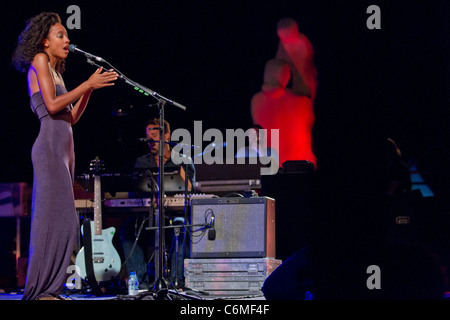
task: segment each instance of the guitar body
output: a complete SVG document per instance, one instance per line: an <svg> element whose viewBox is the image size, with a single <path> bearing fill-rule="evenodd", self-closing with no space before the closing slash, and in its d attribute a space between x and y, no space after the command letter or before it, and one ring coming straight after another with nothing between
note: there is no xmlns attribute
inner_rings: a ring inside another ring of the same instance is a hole
<svg viewBox="0 0 450 320"><path fill-rule="evenodd" d="M108 281L115 277L119 274L121 267L121 259L112 242L115 231L114 227L103 229L100 235L95 234L94 221L91 221L92 254L94 274L97 281ZM75 264L78 268L77 269L81 278L85 279L87 275L84 247L77 253ZM83 233L83 226L80 231Z"/></svg>

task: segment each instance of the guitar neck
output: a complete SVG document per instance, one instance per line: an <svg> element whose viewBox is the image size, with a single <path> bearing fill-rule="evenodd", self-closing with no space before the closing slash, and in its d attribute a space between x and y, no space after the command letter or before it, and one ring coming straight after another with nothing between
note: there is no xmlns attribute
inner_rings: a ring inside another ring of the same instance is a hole
<svg viewBox="0 0 450 320"><path fill-rule="evenodd" d="M95 175L94 178L94 224L95 228L94 233L96 235L101 235L102 233L102 217L101 188L101 184L100 175Z"/></svg>

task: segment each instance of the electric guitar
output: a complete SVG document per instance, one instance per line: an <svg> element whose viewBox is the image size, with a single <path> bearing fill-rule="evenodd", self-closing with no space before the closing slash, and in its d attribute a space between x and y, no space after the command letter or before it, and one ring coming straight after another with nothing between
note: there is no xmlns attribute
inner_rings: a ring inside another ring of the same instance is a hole
<svg viewBox="0 0 450 320"><path fill-rule="evenodd" d="M102 208L101 185L101 178L99 174L102 163L97 156L96 159L91 161L91 169L94 173L94 219L90 222L91 236L92 258L93 269L96 281L98 282L111 280L119 274L121 267L121 260L119 255L112 243L112 240L116 230L112 227L102 230ZM86 279L88 273L86 270L86 243L77 254L75 263L78 274L82 279ZM82 225L81 230L84 238L83 227Z"/></svg>

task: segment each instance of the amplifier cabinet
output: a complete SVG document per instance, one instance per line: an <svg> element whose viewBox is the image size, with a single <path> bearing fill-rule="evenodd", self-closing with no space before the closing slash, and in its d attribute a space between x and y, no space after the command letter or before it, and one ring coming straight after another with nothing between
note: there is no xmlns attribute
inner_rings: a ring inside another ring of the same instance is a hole
<svg viewBox="0 0 450 320"><path fill-rule="evenodd" d="M214 220L214 229L206 227L205 228L193 227L190 246L190 258L259 258L264 257L275 258L275 200L268 197L253 197L249 198L235 197L225 197L223 198L201 199L193 199L191 203L191 224L195 225L202 224L210 225Z"/></svg>

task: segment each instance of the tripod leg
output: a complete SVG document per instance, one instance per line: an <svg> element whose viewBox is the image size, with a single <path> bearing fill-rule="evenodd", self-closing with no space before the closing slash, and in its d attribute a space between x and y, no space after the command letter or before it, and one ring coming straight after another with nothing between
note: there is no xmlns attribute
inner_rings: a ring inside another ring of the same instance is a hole
<svg viewBox="0 0 450 320"><path fill-rule="evenodd" d="M160 262L159 255L159 250L162 248L159 248L159 238L160 236L159 231L157 228L155 231L155 280L159 279L161 275L159 273L159 266ZM159 212L157 211L155 215L155 225L158 226L159 224Z"/></svg>
<svg viewBox="0 0 450 320"><path fill-rule="evenodd" d="M178 278L179 278L178 271L178 258L179 244L179 240L180 228L176 228L174 229L175 237L175 249L173 255L174 259L174 263L173 266L174 272L172 272L173 276L173 285L176 289L177 288L179 287Z"/></svg>

